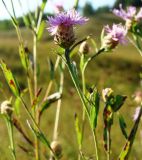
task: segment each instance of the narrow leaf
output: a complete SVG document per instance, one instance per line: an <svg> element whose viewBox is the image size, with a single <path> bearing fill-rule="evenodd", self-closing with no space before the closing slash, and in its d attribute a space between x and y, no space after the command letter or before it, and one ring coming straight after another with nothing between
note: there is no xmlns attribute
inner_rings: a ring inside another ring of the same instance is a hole
<svg viewBox="0 0 142 160"><path fill-rule="evenodd" d="M75 126L77 137L78 145L81 146L82 142L82 136L81 131L79 125L79 120L77 114L75 114Z"/></svg>
<svg viewBox="0 0 142 160"><path fill-rule="evenodd" d="M126 124L124 119L122 115L120 116L119 117L119 123L121 130L123 134L126 139L128 138L126 130L127 125Z"/></svg>
<svg viewBox="0 0 142 160"><path fill-rule="evenodd" d="M142 112L142 106L139 112L138 118L137 118L131 131L128 138L127 139L127 140L119 156L118 160L128 160L129 156L129 154L131 150L135 137L139 124L141 118Z"/></svg>
<svg viewBox="0 0 142 160"><path fill-rule="evenodd" d="M19 53L21 61L21 62L23 66L26 71L28 70L29 64L28 53L26 53L26 51L22 43L21 45L20 43L19 48Z"/></svg>
<svg viewBox="0 0 142 160"><path fill-rule="evenodd" d="M37 35L37 39L40 40L42 37L44 30L45 26L45 22L43 21L42 21L39 28Z"/></svg>
<svg viewBox="0 0 142 160"><path fill-rule="evenodd" d="M20 95L20 91L19 86L14 76L11 71L7 66L4 61L1 60L0 64L4 75L9 86L11 90L16 97L19 97Z"/></svg>
<svg viewBox="0 0 142 160"><path fill-rule="evenodd" d="M28 121L28 124L34 135L44 144L51 150L50 143L47 139L43 134L43 133L40 132L35 130Z"/></svg>

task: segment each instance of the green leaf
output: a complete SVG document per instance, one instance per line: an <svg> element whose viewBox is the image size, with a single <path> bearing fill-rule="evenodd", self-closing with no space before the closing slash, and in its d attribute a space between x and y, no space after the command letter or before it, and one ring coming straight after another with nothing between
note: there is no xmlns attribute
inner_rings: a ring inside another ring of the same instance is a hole
<svg viewBox="0 0 142 160"><path fill-rule="evenodd" d="M100 97L98 92L96 88L95 88L91 94L90 97L90 118L92 129L95 129L97 126L97 121L99 110L100 101Z"/></svg>
<svg viewBox="0 0 142 160"><path fill-rule="evenodd" d="M28 17L25 15L23 15L23 20L26 27L31 27L31 25L29 17Z"/></svg>
<svg viewBox="0 0 142 160"><path fill-rule="evenodd" d="M45 22L43 21L42 21L39 28L37 35L37 39L40 40L42 37L44 30L45 26Z"/></svg>
<svg viewBox="0 0 142 160"><path fill-rule="evenodd" d="M23 66L26 71L28 70L29 64L28 53L26 53L26 51L22 43L21 45L20 43L19 48L19 53L21 61L21 62Z"/></svg>
<svg viewBox="0 0 142 160"><path fill-rule="evenodd" d="M81 130L79 124L79 120L77 114L75 114L75 126L77 137L78 145L81 146L82 142L82 137Z"/></svg>
<svg viewBox="0 0 142 160"><path fill-rule="evenodd" d="M11 71L7 66L4 61L1 60L0 64L4 75L9 86L11 90L16 97L19 97L20 95L20 89L18 84L14 76Z"/></svg>
<svg viewBox="0 0 142 160"><path fill-rule="evenodd" d="M131 151L132 147L135 137L139 124L141 118L142 112L142 106L139 112L138 118L136 120L130 133L124 146L119 156L118 160L128 160L130 151Z"/></svg>
<svg viewBox="0 0 142 160"><path fill-rule="evenodd" d="M123 134L126 139L128 138L126 130L127 126L124 119L122 115L120 115L119 118L119 123L121 130Z"/></svg>
<svg viewBox="0 0 142 160"><path fill-rule="evenodd" d="M42 0L41 9L43 11L46 5L47 1L48 0Z"/></svg>
<svg viewBox="0 0 142 160"><path fill-rule="evenodd" d="M113 102L114 100L114 104L112 104L112 108L114 112L118 111L122 106L124 103L127 97L125 96L117 95L115 96Z"/></svg>
<svg viewBox="0 0 142 160"><path fill-rule="evenodd" d="M50 146L50 143L47 139L42 132L37 131L33 128L29 122L28 123L28 124L34 135L44 144L51 150L52 150Z"/></svg>
<svg viewBox="0 0 142 160"><path fill-rule="evenodd" d="M74 5L74 7L77 11L78 8L79 0L75 0Z"/></svg>
<svg viewBox="0 0 142 160"><path fill-rule="evenodd" d="M21 114L20 113L20 108L22 104L21 103L21 99L20 101L19 97L16 97L14 104L14 110L17 115ZM20 97L22 97L27 93L28 89L27 88L25 89L22 91L21 90Z"/></svg>

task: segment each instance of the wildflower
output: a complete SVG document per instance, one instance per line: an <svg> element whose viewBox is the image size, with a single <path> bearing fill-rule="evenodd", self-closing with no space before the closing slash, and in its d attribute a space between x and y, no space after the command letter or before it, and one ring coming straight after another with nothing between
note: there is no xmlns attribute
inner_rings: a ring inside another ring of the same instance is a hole
<svg viewBox="0 0 142 160"><path fill-rule="evenodd" d="M1 103L0 111L2 115L3 114L6 115L11 116L11 115L13 111L12 106L10 101L7 100Z"/></svg>
<svg viewBox="0 0 142 160"><path fill-rule="evenodd" d="M48 30L54 37L54 39L55 43L59 45L64 48L69 48L75 41L74 29L74 25L81 25L85 23L88 19L85 18L80 16L74 9L73 9L66 12L62 12L58 14L54 17L48 17L48 21L50 26L48 29Z"/></svg>
<svg viewBox="0 0 142 160"><path fill-rule="evenodd" d="M106 88L102 90L102 95L104 102L106 102L108 98L112 96L113 90L110 88Z"/></svg>
<svg viewBox="0 0 142 160"><path fill-rule="evenodd" d="M87 42L86 41L82 43L81 44L79 50L79 52L83 54L87 54L89 51L89 46Z"/></svg>
<svg viewBox="0 0 142 160"><path fill-rule="evenodd" d="M54 140L51 144L51 147L54 153L57 157L61 157L62 152L62 148L60 143L59 142L55 140L55 142Z"/></svg>
<svg viewBox="0 0 142 160"><path fill-rule="evenodd" d="M128 41L126 39L125 37L127 33L127 31L125 27L124 27L120 24L112 24L114 25L110 28L107 24L107 27L106 25L104 29L106 33L106 34L103 39L102 46L102 48L105 48L107 50L114 49L119 43L124 44Z"/></svg>
<svg viewBox="0 0 142 160"><path fill-rule="evenodd" d="M136 7L132 6L127 7L126 11L122 8L122 4L120 4L119 8L121 9L114 9L113 12L115 15L121 18L126 21L126 25L127 29L131 29L132 25L141 21L139 20L142 20L142 8L140 8L140 9L137 13Z"/></svg>
<svg viewBox="0 0 142 160"><path fill-rule="evenodd" d="M133 116L133 120L136 121L139 115L141 109L140 105L139 107L137 107Z"/></svg>

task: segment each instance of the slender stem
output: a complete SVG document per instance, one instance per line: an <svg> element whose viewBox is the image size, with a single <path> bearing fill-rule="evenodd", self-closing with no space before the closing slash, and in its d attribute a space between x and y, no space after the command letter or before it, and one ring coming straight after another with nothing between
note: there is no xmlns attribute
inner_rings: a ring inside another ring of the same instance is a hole
<svg viewBox="0 0 142 160"><path fill-rule="evenodd" d="M36 97L37 89L37 37L34 33L33 38L33 52L34 66L34 93Z"/></svg>
<svg viewBox="0 0 142 160"><path fill-rule="evenodd" d="M84 98L84 96L81 91L76 75L76 74L73 69L72 66L73 68L71 61L70 62L70 57L69 53L70 54L69 50L66 50L65 53L66 63L70 73L72 79L77 91L82 102L84 108L86 112L87 116L88 117L90 126L91 126L90 116L88 108ZM93 134L95 146L96 155L96 159L99 160L98 153L98 147L96 137L95 131L93 131ZM88 62L98 55L105 50L103 49L101 49L101 50L97 52L98 53L91 57L91 58ZM86 65L83 71L85 71L85 69L88 63L86 63Z"/></svg>
<svg viewBox="0 0 142 160"><path fill-rule="evenodd" d="M13 125L11 119L11 117L6 117L6 120L8 131L10 142L10 148L12 153L13 159L14 160L16 160L16 155L14 143L13 132Z"/></svg>
<svg viewBox="0 0 142 160"><path fill-rule="evenodd" d="M28 109L27 105L26 104L22 98L23 97L19 97L19 98L25 109L28 115L31 119L38 132L41 134L44 139L44 140L48 147L52 152L54 155L54 153L46 138L44 134L39 127L31 113Z"/></svg>
<svg viewBox="0 0 142 160"><path fill-rule="evenodd" d="M110 160L110 133L108 129L107 132L107 160Z"/></svg>
<svg viewBox="0 0 142 160"><path fill-rule="evenodd" d="M97 140L96 133L95 129L92 129L93 137L95 145L95 150L96 156L96 160L99 160L98 148L98 144Z"/></svg>
<svg viewBox="0 0 142 160"><path fill-rule="evenodd" d="M50 80L50 81L46 90L45 97L44 95L43 101L47 98L49 94L53 84L53 80ZM55 65L54 71L56 71L56 70L58 66L60 61L60 57L58 56L56 60Z"/></svg>
<svg viewBox="0 0 142 160"><path fill-rule="evenodd" d="M70 60L70 55L68 54L70 54L69 50L66 50L65 53L65 57L67 62L67 66L68 68L72 79L78 93L84 107L89 118L89 111L85 102L85 100L80 88L79 84L77 80L76 75L73 69L72 68L72 64Z"/></svg>

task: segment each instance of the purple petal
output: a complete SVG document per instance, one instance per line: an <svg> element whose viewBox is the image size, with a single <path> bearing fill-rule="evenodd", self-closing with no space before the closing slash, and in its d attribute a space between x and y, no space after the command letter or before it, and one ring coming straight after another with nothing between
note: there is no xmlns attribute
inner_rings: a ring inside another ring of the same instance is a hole
<svg viewBox="0 0 142 160"><path fill-rule="evenodd" d="M142 9L141 7L137 15L136 16L136 20L140 21L142 18Z"/></svg>
<svg viewBox="0 0 142 160"><path fill-rule="evenodd" d="M122 4L120 4L119 8L121 9L114 9L113 12L115 15L123 19L124 20L130 19L134 18L134 17L136 14L136 7L132 6L128 7L127 8L126 12L122 7Z"/></svg>
<svg viewBox="0 0 142 160"><path fill-rule="evenodd" d="M70 10L66 12L62 12L58 14L54 17L48 17L48 22L50 27L48 29L51 34L54 35L56 32L57 27L61 25L61 24L67 26L71 26L79 24L80 25L84 24L87 20L88 22L88 19L79 15L78 11L77 13L73 8L72 10Z"/></svg>

